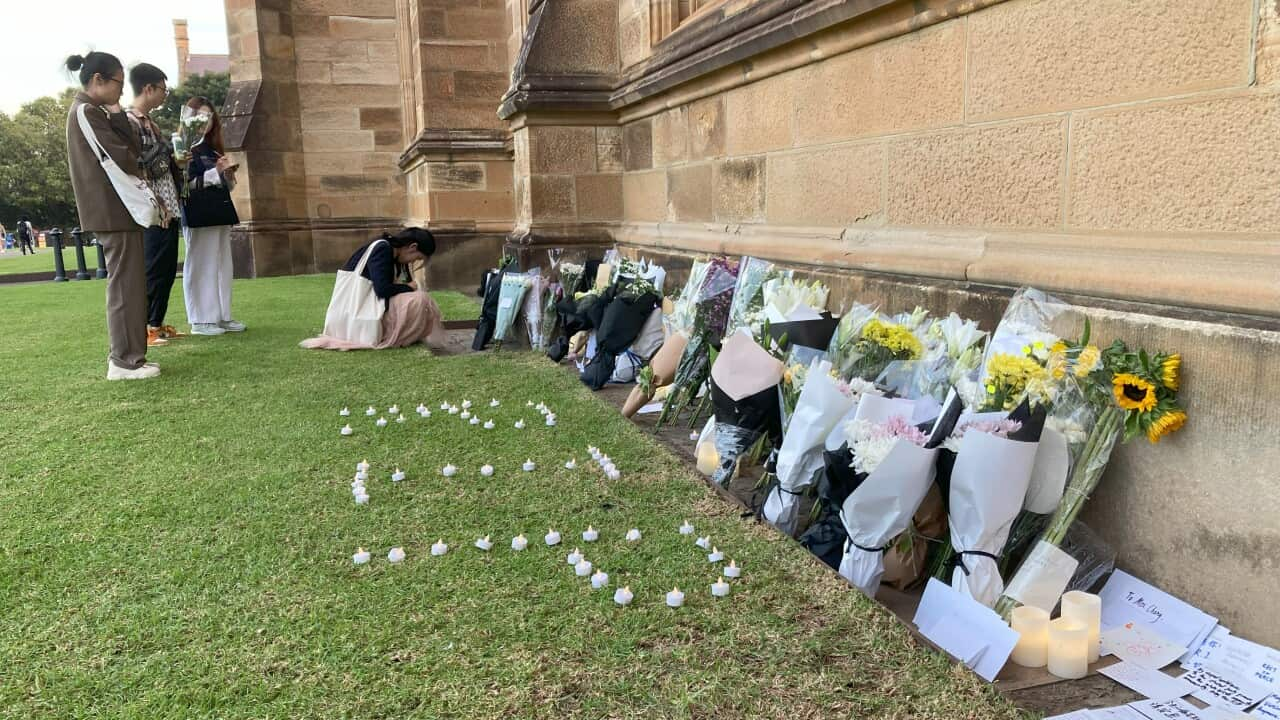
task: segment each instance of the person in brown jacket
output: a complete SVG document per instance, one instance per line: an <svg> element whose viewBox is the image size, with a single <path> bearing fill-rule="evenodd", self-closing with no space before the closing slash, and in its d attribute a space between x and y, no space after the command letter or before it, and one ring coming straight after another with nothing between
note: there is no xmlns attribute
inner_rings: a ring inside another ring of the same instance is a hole
<svg viewBox="0 0 1280 720"><path fill-rule="evenodd" d="M79 109L84 105L89 126L111 159L125 172L141 177L139 141L120 103L125 77L123 65L114 55L91 51L85 56L73 55L65 63L69 71L77 73L83 89L74 99L67 119L68 161L82 232L93 232L105 252L108 273L107 294L107 322L110 347L107 380L143 379L157 376L160 371L157 365L146 362L147 340L147 306L144 243L144 231L121 201L102 166L95 149L91 148L82 132L78 117Z"/></svg>

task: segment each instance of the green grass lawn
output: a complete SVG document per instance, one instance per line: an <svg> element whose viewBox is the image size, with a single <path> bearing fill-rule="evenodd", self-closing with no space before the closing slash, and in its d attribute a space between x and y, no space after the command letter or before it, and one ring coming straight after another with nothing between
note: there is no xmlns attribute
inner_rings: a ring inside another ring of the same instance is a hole
<svg viewBox="0 0 1280 720"><path fill-rule="evenodd" d="M0 718L819 718L1016 718L1020 714L968 672L917 646L898 621L818 565L799 545L740 517L669 453L546 359L522 352L434 358L426 349L344 353L300 350L296 343L319 329L332 282L310 277L236 282L234 313L250 327L243 335L184 339L150 353L164 375L146 382L106 383L102 284L1 286L0 403L6 419L0 459ZM686 517L746 569L730 598L714 602L707 590L717 572L676 526ZM423 421L410 408L470 398L499 428L487 431L440 412ZM597 592L570 571L563 557L577 545L613 578L609 592ZM357 461L373 463L369 506L355 506L348 486ZM396 403L410 413L408 422L378 430L361 410ZM586 445L598 444L614 457L624 476L612 483L588 462ZM547 401L559 415L559 426L547 429L525 401ZM688 591L688 606L669 610L661 596L675 584ZM620 582L636 591L635 605L619 609L610 598ZM566 545L548 550L540 540L550 525L566 534ZM361 545L374 551L371 565L354 568L349 557ZM339 437L343 405L352 407L353 437ZM508 540L518 532L531 538L528 552L511 553ZM384 557L394 545L405 546L409 560L394 567ZM589 523L603 534L594 546L575 541ZM429 547L439 537L452 545L448 556L430 558ZM488 555L470 546L487 533L497 545ZM452 481L438 474L447 461L463 469ZM631 526L645 532L638 545L621 541ZM399 486L387 480L395 465L409 473ZM476 471L486 461L498 468L489 480ZM533 474L519 471L526 457L540 464Z"/></svg>
<svg viewBox="0 0 1280 720"><path fill-rule="evenodd" d="M52 248L38 247L35 254L22 255L16 246L0 255L0 275L47 272L51 279L55 273L55 263ZM63 259L68 277L73 279L77 269L75 249L73 245L63 247ZM86 266L91 273L97 268L97 251L95 247L85 246ZM179 269L185 256L185 243L179 242Z"/></svg>

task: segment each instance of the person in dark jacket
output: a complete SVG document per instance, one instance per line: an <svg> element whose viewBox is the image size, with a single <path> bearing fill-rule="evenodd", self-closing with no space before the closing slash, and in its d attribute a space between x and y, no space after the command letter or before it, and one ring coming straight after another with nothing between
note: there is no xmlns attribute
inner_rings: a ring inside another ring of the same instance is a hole
<svg viewBox="0 0 1280 720"><path fill-rule="evenodd" d="M187 174L188 181L187 196L183 209L186 245L183 280L184 297L192 334L212 336L245 331L245 324L232 318L231 304L233 267L230 244L230 228L239 222L234 206L224 207L218 218L193 216L193 208L204 208L203 200L211 194L217 198L226 190L234 189L238 165L226 154L219 115L209 99L195 96L186 103L187 114L210 119L202 137L190 149Z"/></svg>
<svg viewBox="0 0 1280 720"><path fill-rule="evenodd" d="M409 277L410 268L420 262L425 263L435 250L435 239L427 229L410 227L394 235L385 234L358 248L343 267L344 271L353 272L368 251L369 256L361 275L372 283L375 295L386 303L386 311L382 318L381 340L373 347L323 335L303 341L302 347L310 349L380 349L409 346L421 342L437 347L444 344L444 331L440 309L431 296Z"/></svg>

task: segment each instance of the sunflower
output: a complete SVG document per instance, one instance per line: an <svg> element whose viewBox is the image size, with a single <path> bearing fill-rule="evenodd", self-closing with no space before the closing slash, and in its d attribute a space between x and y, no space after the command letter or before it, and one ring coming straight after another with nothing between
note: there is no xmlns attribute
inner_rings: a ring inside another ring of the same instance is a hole
<svg viewBox="0 0 1280 720"><path fill-rule="evenodd" d="M1161 365L1162 382L1164 386L1170 390L1176 391L1179 389L1180 375L1180 367L1181 361L1180 354L1174 353L1165 358Z"/></svg>
<svg viewBox="0 0 1280 720"><path fill-rule="evenodd" d="M1173 433L1182 428L1188 418L1187 414L1181 410L1174 410L1165 413L1153 421L1147 429L1146 433L1150 442L1154 444L1159 442L1163 436Z"/></svg>
<svg viewBox="0 0 1280 720"><path fill-rule="evenodd" d="M1136 410L1140 412L1148 412L1156 406L1157 400L1154 385L1141 377L1128 373L1119 373L1113 377L1113 392L1118 405L1125 410Z"/></svg>

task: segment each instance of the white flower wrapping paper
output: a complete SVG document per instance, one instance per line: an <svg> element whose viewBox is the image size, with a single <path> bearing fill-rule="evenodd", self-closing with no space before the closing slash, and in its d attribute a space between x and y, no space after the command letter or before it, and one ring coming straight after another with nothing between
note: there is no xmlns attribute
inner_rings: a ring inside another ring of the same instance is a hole
<svg viewBox="0 0 1280 720"><path fill-rule="evenodd" d="M840 574L869 596L874 597L884 571L884 553L880 550L899 534L906 530L934 480L938 450L923 448L907 440L898 439L886 458L845 500L840 515L849 539L846 543L839 569Z"/></svg>
<svg viewBox="0 0 1280 720"><path fill-rule="evenodd" d="M796 535L799 503L798 493L809 486L816 471L822 467L822 451L825 440L845 414L853 408L853 401L837 390L835 380L829 375L830 362L814 362L809 372L776 460L776 475L780 484L769 493L762 510L766 520L789 535Z"/></svg>
<svg viewBox="0 0 1280 720"><path fill-rule="evenodd" d="M989 557L964 553L981 552L1000 557L1013 522L1024 504L1039 444L996 437L984 432L967 432L962 439L951 477L949 511L951 541L960 563L953 571L952 588L991 608L1005 589L996 562Z"/></svg>

